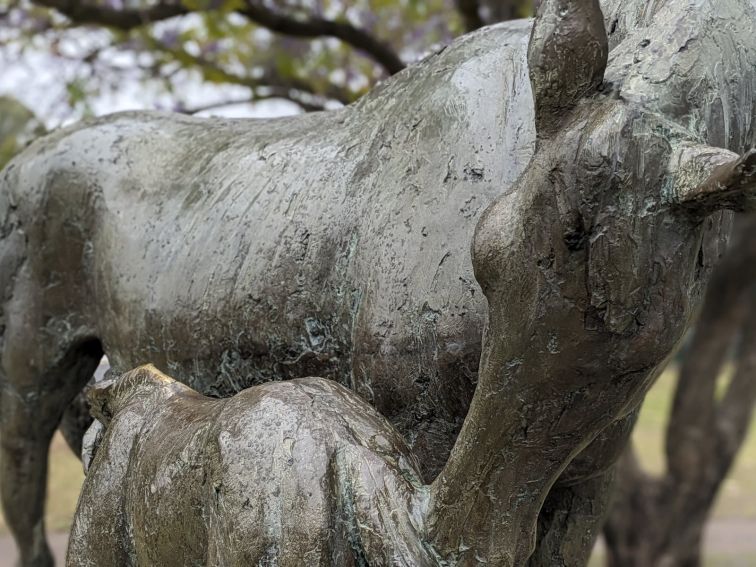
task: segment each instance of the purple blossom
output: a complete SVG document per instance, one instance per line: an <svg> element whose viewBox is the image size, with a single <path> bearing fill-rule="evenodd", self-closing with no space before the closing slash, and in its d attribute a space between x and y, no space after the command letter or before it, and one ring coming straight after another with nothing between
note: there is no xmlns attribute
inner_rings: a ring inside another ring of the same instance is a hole
<svg viewBox="0 0 756 567"><path fill-rule="evenodd" d="M161 43L167 47L171 48L177 46L179 42L179 33L177 29L170 28L164 31L159 38Z"/></svg>
<svg viewBox="0 0 756 567"><path fill-rule="evenodd" d="M216 41L211 41L206 43L201 46L201 51L202 55L213 55L219 53L221 49L221 45L219 41L215 40Z"/></svg>

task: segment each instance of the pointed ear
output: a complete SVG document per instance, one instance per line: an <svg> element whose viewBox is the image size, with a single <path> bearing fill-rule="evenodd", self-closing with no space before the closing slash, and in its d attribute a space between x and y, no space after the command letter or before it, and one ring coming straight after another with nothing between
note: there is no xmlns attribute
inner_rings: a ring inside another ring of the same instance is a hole
<svg viewBox="0 0 756 567"><path fill-rule="evenodd" d="M677 151L677 164L672 164L675 170L675 188L673 201L692 214L702 218L722 209L727 209L740 212L756 211L756 148L741 156L723 149L700 145L690 145Z"/></svg>
<svg viewBox="0 0 756 567"><path fill-rule="evenodd" d="M116 379L108 379L93 385L87 392L86 396L90 407L90 411L92 415L107 428L109 425L114 412L112 406L115 390Z"/></svg>
<svg viewBox="0 0 756 567"><path fill-rule="evenodd" d="M545 136L557 129L564 115L575 106L581 98L596 91L602 83L608 59L608 40L599 0L542 0L531 35L528 53L528 62L535 103L536 126L539 136Z"/></svg>
<svg viewBox="0 0 756 567"><path fill-rule="evenodd" d="M87 391L87 400L90 405L91 414L107 428L112 418L127 400L131 399L134 395L150 395L156 392L168 396L178 391L192 390L159 371L153 364L146 364L117 377L97 383Z"/></svg>

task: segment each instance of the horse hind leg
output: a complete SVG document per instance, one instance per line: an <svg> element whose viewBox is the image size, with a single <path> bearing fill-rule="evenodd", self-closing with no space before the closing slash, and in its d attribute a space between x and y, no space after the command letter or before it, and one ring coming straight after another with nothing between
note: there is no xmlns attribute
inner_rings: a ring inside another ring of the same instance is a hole
<svg viewBox="0 0 756 567"><path fill-rule="evenodd" d="M67 407L64 413L58 428L64 439L70 448L78 458L82 459L82 445L84 436L93 422L93 418L90 412L90 408L87 400L86 388L78 392L74 399ZM109 368L108 360L103 358L94 374L90 379L88 386L92 384L97 380L103 379Z"/></svg>
<svg viewBox="0 0 756 567"><path fill-rule="evenodd" d="M22 567L47 567L54 564L46 539L44 525L44 507L46 492L48 457L50 441L66 409L93 374L103 354L102 345L98 339L91 337L73 339L63 344L41 346L40 341L49 338L38 330L33 340L23 330L14 335L13 325L9 325L5 333L0 371L1 396L0 401L0 491L7 523L17 543ZM21 327L29 329L28 318Z"/></svg>
<svg viewBox="0 0 756 567"><path fill-rule="evenodd" d="M77 457L81 459L83 438L93 421L90 411L89 405L86 398L86 388L78 393L72 401L66 408L61 420L58 428L68 446Z"/></svg>

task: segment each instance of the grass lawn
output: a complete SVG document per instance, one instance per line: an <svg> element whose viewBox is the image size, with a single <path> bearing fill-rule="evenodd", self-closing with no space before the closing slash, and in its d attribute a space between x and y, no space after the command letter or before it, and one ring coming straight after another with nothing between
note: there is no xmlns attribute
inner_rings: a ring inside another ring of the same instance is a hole
<svg viewBox="0 0 756 567"><path fill-rule="evenodd" d="M81 464L68 448L61 436L57 434L51 448L51 466L48 490L49 497L46 522L50 531L63 531L68 529L75 509L77 497L83 478ZM666 371L647 397L634 436L634 441L642 462L651 473L664 470L663 435L675 381L675 371ZM756 519L756 422L754 422L747 440L731 474L723 487L714 513L715 517L730 518ZM719 555L707 558L706 567L756 566L756 555L748 557L728 557ZM0 516L0 534L8 532L1 515ZM591 565L601 565L595 558Z"/></svg>

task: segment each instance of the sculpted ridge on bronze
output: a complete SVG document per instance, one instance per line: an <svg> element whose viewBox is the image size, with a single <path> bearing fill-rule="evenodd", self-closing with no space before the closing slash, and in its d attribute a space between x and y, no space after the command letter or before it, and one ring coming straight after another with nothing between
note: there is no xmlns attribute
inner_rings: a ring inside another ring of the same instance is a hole
<svg viewBox="0 0 756 567"><path fill-rule="evenodd" d="M204 120L153 113L117 114L53 134L36 143L7 167L0 182L0 289L2 300L2 493L7 516L27 566L49 564L42 521L47 445L66 407L87 381L104 350L120 371L148 361L206 395L227 395L265 381L319 375L341 381L369 402L401 432L421 466L416 472L429 484L422 539L440 560L462 564L523 565L531 555L539 510L538 543L530 564L578 563L585 558L604 508L609 469L621 449L644 393L682 336L728 233L731 216L723 208L754 208L754 153L737 158L754 145L756 14L747 0L634 2L604 1L605 20L595 1L544 1L527 51L531 22L514 22L470 34L341 111L272 121Z"/></svg>

